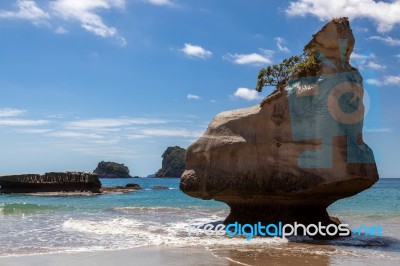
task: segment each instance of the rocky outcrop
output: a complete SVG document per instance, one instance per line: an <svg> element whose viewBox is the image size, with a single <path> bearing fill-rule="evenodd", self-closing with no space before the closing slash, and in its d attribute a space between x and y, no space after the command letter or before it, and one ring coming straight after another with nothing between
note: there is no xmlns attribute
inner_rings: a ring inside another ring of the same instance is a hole
<svg viewBox="0 0 400 266"><path fill-rule="evenodd" d="M128 167L123 164L121 164L114 162L107 162L101 161L93 172L93 173L97 174L101 178L131 178L130 172Z"/></svg>
<svg viewBox="0 0 400 266"><path fill-rule="evenodd" d="M125 188L130 188L136 190L141 190L141 188L139 184L129 183L125 185Z"/></svg>
<svg viewBox="0 0 400 266"><path fill-rule="evenodd" d="M0 192L5 193L27 193L50 192L89 192L98 193L100 192L101 184L99 180L98 175L80 172L70 172L62 173L52 172L50 173L45 173L44 175L30 174L3 176L0 177Z"/></svg>
<svg viewBox="0 0 400 266"><path fill-rule="evenodd" d="M162 161L162 168L156 173L156 177L181 177L182 174L185 169L185 164L184 160L185 152L186 150L178 146L173 146L175 147L168 147L162 156L163 160Z"/></svg>
<svg viewBox="0 0 400 266"><path fill-rule="evenodd" d="M142 189L139 184L136 184L130 183L123 186L118 186L108 187L104 187L100 189L100 192L104 194L119 194L124 193L122 194L130 193L134 191L140 190Z"/></svg>
<svg viewBox="0 0 400 266"><path fill-rule="evenodd" d="M227 203L231 210L225 222L254 223L259 222L276 223L280 221L284 223L299 223L308 224L321 222L323 224L338 223L331 220L326 210L329 205L340 199L354 195L372 186L379 179L372 150L363 142L362 133L364 111L362 78L359 72L349 64L349 59L355 41L347 18L340 18L330 22L319 31L305 48L306 51L316 53L318 60L314 75L295 75L281 83L274 93L263 100L261 104L248 108L224 112L216 116L210 124L205 134L188 148L185 159L186 167L180 182L180 189L188 195L203 199L213 199Z"/></svg>

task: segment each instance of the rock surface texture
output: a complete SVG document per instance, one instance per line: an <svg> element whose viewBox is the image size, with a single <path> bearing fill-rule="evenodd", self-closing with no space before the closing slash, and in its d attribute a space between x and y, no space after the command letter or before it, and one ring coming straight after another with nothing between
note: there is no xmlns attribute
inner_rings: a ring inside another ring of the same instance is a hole
<svg viewBox="0 0 400 266"><path fill-rule="evenodd" d="M214 199L228 204L232 210L224 222L255 223L259 221L267 223L292 223L296 222L306 224L322 222L322 224L339 223L330 218L326 210L329 205L340 199L354 195L372 186L379 178L372 151L362 140L363 117L364 113L362 78L359 72L349 64L349 58L354 46L355 41L347 18L333 19L321 29L305 47L305 51L313 51L318 53L318 68L312 75L290 77L260 104L249 108L224 112L217 115L210 124L205 134L188 148L185 159L186 167L180 182L180 189L188 195L203 199Z"/></svg>
<svg viewBox="0 0 400 266"><path fill-rule="evenodd" d="M26 193L49 192L74 192L78 191L83 192L87 192L100 193L101 183L99 180L98 175L80 172L69 172L63 173L53 172L51 173L45 173L44 175L30 174L3 176L0 177L0 192L5 193Z"/></svg>

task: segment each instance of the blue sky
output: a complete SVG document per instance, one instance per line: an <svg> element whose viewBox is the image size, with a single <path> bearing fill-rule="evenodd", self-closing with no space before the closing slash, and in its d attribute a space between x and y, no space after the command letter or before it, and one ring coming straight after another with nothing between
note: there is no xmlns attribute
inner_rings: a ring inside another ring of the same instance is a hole
<svg viewBox="0 0 400 266"><path fill-rule="evenodd" d="M100 160L110 160L125 163L134 175L147 176L161 167L161 154L168 146L179 145L185 148L202 135L211 119L221 111L253 106L272 91L268 87L259 95L254 90L257 75L260 68L276 63L287 57L301 53L303 47L318 30L332 17L349 16L356 40L352 63L364 75L364 85L370 99L369 112L365 119L364 138L376 153L381 177L399 177L396 166L400 149L399 132L400 39L400 1L346 0L338 1L306 0L289 1L239 0L96 0L12 1L0 1L0 134L1 156L0 173L16 173L75 170L92 171Z"/></svg>

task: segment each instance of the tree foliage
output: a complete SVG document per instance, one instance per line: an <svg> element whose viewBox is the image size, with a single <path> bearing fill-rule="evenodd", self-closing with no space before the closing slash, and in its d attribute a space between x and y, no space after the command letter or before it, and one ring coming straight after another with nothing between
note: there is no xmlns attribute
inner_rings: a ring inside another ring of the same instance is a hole
<svg viewBox="0 0 400 266"><path fill-rule="evenodd" d="M264 86L278 86L286 82L289 77L296 75L300 76L315 75L316 70L318 65L318 54L314 51L309 51L304 53L300 56L293 56L287 59L285 59L279 64L274 65L264 68L259 71L256 89L259 92L261 92Z"/></svg>

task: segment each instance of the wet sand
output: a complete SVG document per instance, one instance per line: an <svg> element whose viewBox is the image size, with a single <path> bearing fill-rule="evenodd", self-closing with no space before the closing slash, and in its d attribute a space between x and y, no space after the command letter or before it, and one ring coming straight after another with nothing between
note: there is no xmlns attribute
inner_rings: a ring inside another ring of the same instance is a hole
<svg viewBox="0 0 400 266"><path fill-rule="evenodd" d="M263 266L268 265L280 266L293 265L325 266L332 265L346 265L350 266L369 265L399 265L399 259L385 259L379 255L375 258L367 257L362 254L358 254L358 256L344 254L332 246L301 244L292 243L287 246L271 249L267 247L252 248L239 250L235 248L217 248L210 250L203 248L178 248L156 247L143 247L123 250L62 253L0 257L0 265L5 266L78 266L82 265L87 266L110 266L114 265L119 266L130 265L164 265L168 266L185 265L197 266L202 265L228 266L241 265Z"/></svg>
<svg viewBox="0 0 400 266"><path fill-rule="evenodd" d="M5 266L77 266L81 265L88 266L110 266L114 265L118 266L129 265L194 265L214 265L218 266L235 265L240 265L223 258L218 258L212 255L211 252L203 248L193 249L195 248L169 248L147 247L137 248L124 250L108 251L85 252L67 253L59 253L35 255L0 257L0 265Z"/></svg>

